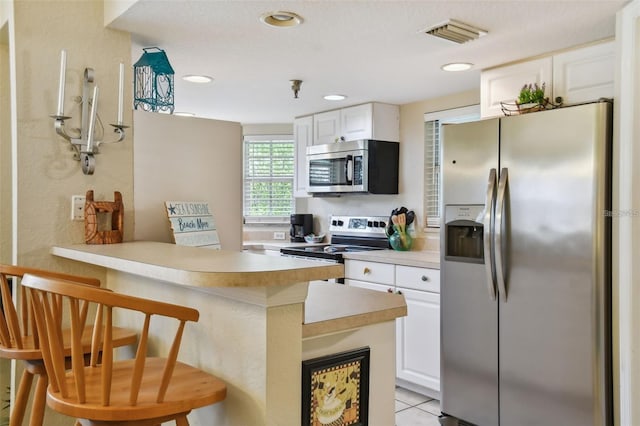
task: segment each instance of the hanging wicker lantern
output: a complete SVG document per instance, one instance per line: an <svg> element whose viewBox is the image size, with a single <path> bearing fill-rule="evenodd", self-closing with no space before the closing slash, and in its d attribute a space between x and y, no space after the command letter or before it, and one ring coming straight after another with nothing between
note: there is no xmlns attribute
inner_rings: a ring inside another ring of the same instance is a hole
<svg viewBox="0 0 640 426"><path fill-rule="evenodd" d="M154 47L143 48L144 52L140 58L134 65L134 109L141 109L147 111L173 113L174 109L174 71L164 50Z"/></svg>

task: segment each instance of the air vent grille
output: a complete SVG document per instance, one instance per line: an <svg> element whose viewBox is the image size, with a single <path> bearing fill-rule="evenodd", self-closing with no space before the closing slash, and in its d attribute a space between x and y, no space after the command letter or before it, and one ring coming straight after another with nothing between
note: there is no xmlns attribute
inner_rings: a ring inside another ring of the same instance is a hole
<svg viewBox="0 0 640 426"><path fill-rule="evenodd" d="M471 25L452 19L442 24L429 28L424 31L427 34L431 35L461 44L469 41L474 40L487 34L487 31L474 27Z"/></svg>

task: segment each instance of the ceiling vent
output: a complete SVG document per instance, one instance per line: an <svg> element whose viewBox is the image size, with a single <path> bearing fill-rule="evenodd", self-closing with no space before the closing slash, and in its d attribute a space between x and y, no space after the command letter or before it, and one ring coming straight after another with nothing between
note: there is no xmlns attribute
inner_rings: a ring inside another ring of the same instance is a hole
<svg viewBox="0 0 640 426"><path fill-rule="evenodd" d="M424 30L425 33L431 35L461 44L481 37L487 34L487 31L477 28L465 23L452 19L448 21L431 28Z"/></svg>

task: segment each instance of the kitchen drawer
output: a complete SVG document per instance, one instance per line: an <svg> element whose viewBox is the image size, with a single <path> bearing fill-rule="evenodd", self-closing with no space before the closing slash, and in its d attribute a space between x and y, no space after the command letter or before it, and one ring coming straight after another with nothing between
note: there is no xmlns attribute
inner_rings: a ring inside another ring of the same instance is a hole
<svg viewBox="0 0 640 426"><path fill-rule="evenodd" d="M345 285L355 287L364 288L381 292L390 293L394 293L394 287L390 285L375 284L373 283L354 280L349 279L345 279Z"/></svg>
<svg viewBox="0 0 640 426"><path fill-rule="evenodd" d="M394 284L395 270L395 265L391 264L354 260L345 260L345 278L376 283L385 284L393 286Z"/></svg>
<svg viewBox="0 0 640 426"><path fill-rule="evenodd" d="M440 293L440 271L435 269L430 269L397 265L395 272L395 282L397 287L401 287L432 292L436 293Z"/></svg>

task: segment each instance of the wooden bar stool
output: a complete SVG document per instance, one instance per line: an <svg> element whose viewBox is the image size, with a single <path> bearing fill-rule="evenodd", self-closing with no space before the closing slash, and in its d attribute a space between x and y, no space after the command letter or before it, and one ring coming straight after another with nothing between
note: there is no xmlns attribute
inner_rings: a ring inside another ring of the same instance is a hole
<svg viewBox="0 0 640 426"><path fill-rule="evenodd" d="M75 285L64 280L25 275L21 284L30 291L45 366L50 382L47 392L47 404L55 411L78 419L75 425L90 426L154 426L169 421L175 421L178 426L188 426L187 414L193 409L220 402L226 398L226 385L218 378L201 370L177 361L184 328L187 321L198 321L199 312L191 308L105 291L87 286ZM112 314L114 310L130 310L142 313L140 339L135 359L115 361L111 355L113 347L112 332ZM87 302L96 305L95 329L104 328L104 342L92 341L90 365L84 365L82 343L79 331L83 327L82 308ZM151 316L162 317L163 332L169 334L175 329L173 343L166 358L151 357L147 355ZM66 308L71 322L71 352L72 370L65 371L64 345L61 326L63 311L60 307ZM97 353L102 352L102 362L98 361Z"/></svg>
<svg viewBox="0 0 640 426"><path fill-rule="evenodd" d="M23 421L34 377L38 377L34 394L29 426L42 426L43 422L48 378L44 367L41 350L38 344L36 327L32 317L33 313L28 302L26 290L20 286L20 295L21 301L19 314L13 302L8 278L14 277L19 280L28 273L46 277L61 279L97 288L101 285L98 279L71 275L32 268L4 265L0 265L0 294L3 308L0 312L0 358L22 360L24 364L24 369L16 395L10 419L10 426L21 426ZM114 346L124 346L134 344L138 338L136 332L120 328L114 328L112 340ZM81 341L83 353L90 353L91 341L94 337L93 326L88 326L82 331ZM65 357L69 357L71 353L71 333L69 329L61 330L63 342L62 353ZM87 305L80 314L84 319L87 315ZM98 334L94 338L101 338Z"/></svg>

